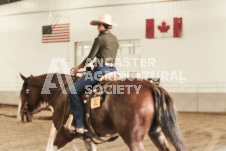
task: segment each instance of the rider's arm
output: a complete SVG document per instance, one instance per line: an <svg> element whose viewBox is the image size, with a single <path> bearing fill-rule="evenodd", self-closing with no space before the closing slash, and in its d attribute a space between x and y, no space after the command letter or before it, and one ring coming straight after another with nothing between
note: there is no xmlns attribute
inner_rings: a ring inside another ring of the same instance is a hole
<svg viewBox="0 0 226 151"><path fill-rule="evenodd" d="M72 69L74 69L74 73L76 73L76 72L80 70L78 69L85 67L85 65L89 63L93 60L97 53L101 45L100 40L98 37L96 38L95 39L95 40L91 50L89 54L85 59L83 59L85 60L76 67Z"/></svg>
<svg viewBox="0 0 226 151"><path fill-rule="evenodd" d="M101 45L101 40L99 38L95 38L95 40L91 50L89 54L84 60L81 64L85 65L84 66L92 61L95 57Z"/></svg>

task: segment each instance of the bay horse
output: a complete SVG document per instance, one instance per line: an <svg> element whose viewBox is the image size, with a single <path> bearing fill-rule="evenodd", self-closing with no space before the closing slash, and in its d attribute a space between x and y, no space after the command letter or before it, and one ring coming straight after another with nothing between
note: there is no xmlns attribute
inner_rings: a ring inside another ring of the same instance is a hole
<svg viewBox="0 0 226 151"><path fill-rule="evenodd" d="M120 135L131 151L144 151L143 140L145 135L148 134L150 138L158 149L161 151L169 151L168 141L172 144L177 151L186 151L186 147L179 130L176 113L172 97L169 94L166 90L161 87L151 83L149 81L137 79L129 80L131 79L126 79L122 80L116 80L112 82L112 86L123 85L132 85L141 86L138 94L135 89L127 90L130 88L126 86L123 90L124 94L106 94L105 100L102 105L98 108L91 110L91 123L96 133L100 136L106 136L118 134ZM24 81L20 95L21 97L21 119L24 119L25 115L29 123L32 119L32 113L38 106L40 102L46 102L53 107L53 113L52 120L57 131L56 137L54 141L54 145L56 149L60 149L75 138L88 138L92 136L88 133L83 134L74 133L76 134L71 133L63 126L66 122L70 114L70 103L68 99L68 94L62 93L61 89L61 85L59 82L57 74L53 73L51 82L56 84L56 88L50 88L50 94L41 94L44 83L48 74L44 74L39 76L31 76L26 78L22 74L21 77ZM63 81L66 81L66 75L61 75ZM91 144L88 150L95 150ZM78 80L77 76L74 81Z"/></svg>

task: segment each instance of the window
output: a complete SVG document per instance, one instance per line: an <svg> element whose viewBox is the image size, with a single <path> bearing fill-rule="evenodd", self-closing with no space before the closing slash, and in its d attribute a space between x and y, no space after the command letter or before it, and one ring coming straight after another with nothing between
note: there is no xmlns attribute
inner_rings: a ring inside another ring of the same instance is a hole
<svg viewBox="0 0 226 151"><path fill-rule="evenodd" d="M138 39L129 39L127 40L119 40L119 47L117 55L117 58L122 59L127 57L130 58L140 58L140 40ZM84 58L88 55L91 49L93 42L87 41L83 41L85 42L75 42L75 66L82 62ZM132 67L128 68L122 67L117 67L117 70L120 71L125 71L130 73L131 77L136 75L136 73L140 71L140 67L138 66L136 67ZM90 66L92 66L91 64Z"/></svg>
<svg viewBox="0 0 226 151"><path fill-rule="evenodd" d="M140 54L140 40L119 40L119 44L120 46L118 51L118 55L122 55L135 54Z"/></svg>

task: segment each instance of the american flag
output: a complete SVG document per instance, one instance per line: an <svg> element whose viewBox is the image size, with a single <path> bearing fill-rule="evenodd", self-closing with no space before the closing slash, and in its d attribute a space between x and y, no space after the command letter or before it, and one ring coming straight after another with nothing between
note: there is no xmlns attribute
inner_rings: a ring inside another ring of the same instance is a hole
<svg viewBox="0 0 226 151"><path fill-rule="evenodd" d="M46 43L63 42L70 42L70 24L68 23L64 24L59 24L44 26L42 26L42 43Z"/></svg>

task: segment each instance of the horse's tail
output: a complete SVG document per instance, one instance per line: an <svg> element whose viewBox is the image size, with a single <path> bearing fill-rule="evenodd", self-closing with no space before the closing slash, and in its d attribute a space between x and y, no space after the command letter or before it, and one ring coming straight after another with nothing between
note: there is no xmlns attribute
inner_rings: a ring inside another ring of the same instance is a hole
<svg viewBox="0 0 226 151"><path fill-rule="evenodd" d="M177 122L176 111L174 108L173 100L167 91L161 87L157 86L156 86L152 88L154 97L155 107L155 118L156 122L160 125L163 132L166 137L173 145L177 151L185 151L186 149L185 144L181 135L179 129Z"/></svg>

